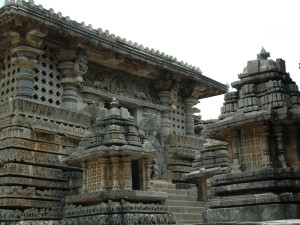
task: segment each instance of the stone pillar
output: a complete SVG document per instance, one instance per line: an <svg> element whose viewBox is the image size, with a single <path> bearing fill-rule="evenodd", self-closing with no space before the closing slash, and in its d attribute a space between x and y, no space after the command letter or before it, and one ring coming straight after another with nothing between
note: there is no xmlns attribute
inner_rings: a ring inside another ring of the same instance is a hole
<svg viewBox="0 0 300 225"><path fill-rule="evenodd" d="M232 173L236 173L241 171L240 167L239 158L239 133L237 130L233 130L230 132L229 139L225 141L229 142L228 143L228 148L229 162L229 166L231 170Z"/></svg>
<svg viewBox="0 0 300 225"><path fill-rule="evenodd" d="M283 127L281 126L275 126L274 128L276 139L277 151L279 164L278 166L282 168L285 168L286 166L286 162L284 154L283 141Z"/></svg>
<svg viewBox="0 0 300 225"><path fill-rule="evenodd" d="M192 97L189 97L184 99L185 109L185 130L187 135L194 135L194 119L193 115L194 111L193 106L197 103L197 99Z"/></svg>
<svg viewBox="0 0 300 225"><path fill-rule="evenodd" d="M88 192L87 191L87 183L88 179L87 172L87 162L83 162L82 161L81 166L83 170L83 177L82 188L81 192L84 193Z"/></svg>
<svg viewBox="0 0 300 225"><path fill-rule="evenodd" d="M152 165L151 164L152 160L150 159L144 159L144 165L146 178L146 182L145 186L146 190L150 190L151 188L151 171L152 173L151 167Z"/></svg>
<svg viewBox="0 0 300 225"><path fill-rule="evenodd" d="M269 141L269 127L266 125L261 125L258 130L258 138L262 139L261 140L262 157L262 161L261 164L262 168L270 168L272 165L271 156L270 158Z"/></svg>
<svg viewBox="0 0 300 225"><path fill-rule="evenodd" d="M132 175L131 162L131 158L129 157L124 157L123 160L123 166L124 180L125 186L124 184L124 189L127 190L132 190Z"/></svg>
<svg viewBox="0 0 300 225"><path fill-rule="evenodd" d="M162 110L161 115L161 129L163 134L167 135L171 133L171 122L169 118L170 106L171 97L170 96L170 91L163 91L159 93L159 99L161 103L165 108Z"/></svg>
<svg viewBox="0 0 300 225"><path fill-rule="evenodd" d="M12 49L11 53L17 55L13 58L12 59L12 63L16 64L16 66L18 66L20 70L17 79L17 96L28 98L32 98L33 95L34 77L35 74L34 69L37 64L37 59L39 55L43 54L43 51L42 51L38 49L27 46L22 45Z"/></svg>
<svg viewBox="0 0 300 225"><path fill-rule="evenodd" d="M106 179L107 181L107 166L108 160L105 158L101 158L100 160L99 158L100 166L101 175L100 180L100 184L101 188L99 189L103 190L106 190L107 186Z"/></svg>
<svg viewBox="0 0 300 225"><path fill-rule="evenodd" d="M62 74L63 78L61 81L63 87L62 102L62 106L67 108L76 110L77 109L78 89L77 85L81 82L82 82L82 77L76 76L74 68L74 63L72 62L63 62L59 64L59 68Z"/></svg>
<svg viewBox="0 0 300 225"><path fill-rule="evenodd" d="M112 179L113 181L112 190L118 190L120 189L119 174L119 164L120 160L119 157L116 156L111 158L112 170Z"/></svg>

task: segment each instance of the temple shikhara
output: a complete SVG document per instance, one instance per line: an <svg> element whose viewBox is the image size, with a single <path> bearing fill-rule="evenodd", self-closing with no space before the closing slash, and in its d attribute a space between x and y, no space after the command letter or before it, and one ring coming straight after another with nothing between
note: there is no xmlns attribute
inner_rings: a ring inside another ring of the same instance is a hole
<svg viewBox="0 0 300 225"><path fill-rule="evenodd" d="M255 60L248 61L247 65L232 86L236 91L228 92L228 87L203 75L201 70L164 53L125 39L105 31L74 21L51 9L46 9L32 1L6 0L0 11L0 219L0 225L108 225L227 224L300 224L300 94L297 86L286 71L285 61L281 59L271 60L268 52L262 49ZM200 111L194 107L200 99L225 94L225 99L219 118L205 121L193 114Z"/></svg>

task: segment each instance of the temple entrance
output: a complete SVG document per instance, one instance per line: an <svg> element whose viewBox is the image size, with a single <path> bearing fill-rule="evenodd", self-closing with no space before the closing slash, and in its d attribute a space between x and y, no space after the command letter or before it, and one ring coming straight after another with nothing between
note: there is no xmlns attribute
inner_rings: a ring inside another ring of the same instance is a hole
<svg viewBox="0 0 300 225"><path fill-rule="evenodd" d="M139 170L139 161L137 160L132 160L131 164L132 178L132 189L135 190L140 190L140 184L139 179L140 175Z"/></svg>

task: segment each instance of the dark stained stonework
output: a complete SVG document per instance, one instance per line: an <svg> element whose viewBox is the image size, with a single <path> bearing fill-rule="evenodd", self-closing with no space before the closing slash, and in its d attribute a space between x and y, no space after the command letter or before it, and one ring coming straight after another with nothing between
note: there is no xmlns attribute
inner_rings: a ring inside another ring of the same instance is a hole
<svg viewBox="0 0 300 225"><path fill-rule="evenodd" d="M292 80L285 69L285 63L281 58L275 61L268 59L269 53L262 49L255 60L249 61L242 74L238 75L241 80L231 83L237 90L226 94L221 116L219 120L205 126L203 132L207 137L222 140L228 142L228 162L229 172L220 175L216 175L207 180L208 194L214 198L207 203L207 209L203 214L205 224L224 224L224 222L246 222L253 224L258 221L300 219L299 188L300 168L299 141L300 107L299 109L300 95L297 85ZM288 224L287 221L280 224Z"/></svg>
<svg viewBox="0 0 300 225"><path fill-rule="evenodd" d="M227 87L203 75L200 69L179 61L173 57L103 31L73 21L52 9L47 10L41 5L35 5L33 1L7 0L0 10L0 210L0 224L32 224L79 224L175 224L176 204L164 189L187 197L189 201L182 201L187 206L193 205L197 208L190 207L181 215L176 215L177 222L184 223L201 220L192 210L203 209L194 199L194 190L178 190L174 188L188 188L195 185L190 181L184 180L184 175L192 171L192 163L204 141L194 134L194 113L198 110L192 107L198 103L198 99L226 93Z"/></svg>

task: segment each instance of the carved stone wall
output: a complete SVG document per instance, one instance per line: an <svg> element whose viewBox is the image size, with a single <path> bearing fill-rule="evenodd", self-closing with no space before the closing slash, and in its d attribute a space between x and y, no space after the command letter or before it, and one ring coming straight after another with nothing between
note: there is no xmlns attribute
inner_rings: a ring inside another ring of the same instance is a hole
<svg viewBox="0 0 300 225"><path fill-rule="evenodd" d="M110 96L114 96L121 100L124 96L130 99L141 101L145 101L151 103L158 103L157 98L153 90L152 85L150 80L146 78L142 78L134 76L122 71L115 70L99 65L91 63L88 72L83 77L82 88L86 88L94 89L98 95L109 94ZM88 91L85 89L83 89L83 91Z"/></svg>

